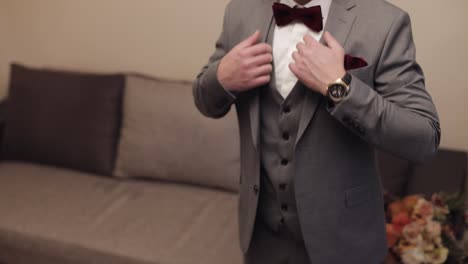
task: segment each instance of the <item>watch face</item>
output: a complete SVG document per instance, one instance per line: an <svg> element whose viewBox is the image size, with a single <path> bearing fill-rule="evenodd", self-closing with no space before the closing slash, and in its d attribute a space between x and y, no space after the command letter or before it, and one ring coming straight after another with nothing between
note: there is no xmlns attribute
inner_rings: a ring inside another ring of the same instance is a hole
<svg viewBox="0 0 468 264"><path fill-rule="evenodd" d="M329 93L331 97L336 98L341 98L345 96L346 92L346 87L342 86L344 85L337 84L335 84L329 87Z"/></svg>

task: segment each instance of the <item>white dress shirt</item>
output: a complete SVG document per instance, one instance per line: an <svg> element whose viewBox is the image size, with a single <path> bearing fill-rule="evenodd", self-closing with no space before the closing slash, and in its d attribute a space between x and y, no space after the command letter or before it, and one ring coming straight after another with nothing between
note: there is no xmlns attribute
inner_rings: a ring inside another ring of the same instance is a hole
<svg viewBox="0 0 468 264"><path fill-rule="evenodd" d="M286 98L294 87L298 79L291 71L289 68L289 64L293 62L292 53L296 50L296 46L299 42L303 41L303 37L308 34L318 41L319 41L324 31L319 32L315 32L311 30L306 26L303 23L295 21L288 25L280 27L276 25L274 30L273 49L273 57L275 73L275 81L278 92L285 98ZM301 7L308 7L320 5L322 10L323 22L324 28L326 23L330 8L331 2L333 0L313 0L303 6L301 6L293 0L281 0L280 2L291 7L297 6Z"/></svg>

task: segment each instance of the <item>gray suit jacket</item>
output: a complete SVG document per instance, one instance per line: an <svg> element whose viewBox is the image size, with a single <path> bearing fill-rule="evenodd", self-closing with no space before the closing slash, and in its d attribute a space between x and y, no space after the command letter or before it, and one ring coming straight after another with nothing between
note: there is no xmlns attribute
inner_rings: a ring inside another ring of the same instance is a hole
<svg viewBox="0 0 468 264"><path fill-rule="evenodd" d="M348 54L364 58L369 63L367 67L349 71L353 76L349 96L337 106L328 108L323 97L307 89L296 145L295 192L300 222L307 249L312 262L321 264L380 263L386 253L386 245L381 185L375 166L374 149L378 148L415 162L425 161L436 153L440 137L439 123L435 107L425 88L423 72L415 60L415 48L408 14L383 0L333 0L326 28L342 45ZM225 90L217 80L216 73L220 59L237 44L258 29L263 33L263 41L272 41L267 36L273 33L272 0L231 0L226 9L222 34L216 44L216 50L198 76L193 88L195 103L204 115L215 118L223 117L235 103L239 122L241 145L241 178L239 216L241 247L244 252L248 251L257 210L260 177L259 140L259 88L234 95Z"/></svg>

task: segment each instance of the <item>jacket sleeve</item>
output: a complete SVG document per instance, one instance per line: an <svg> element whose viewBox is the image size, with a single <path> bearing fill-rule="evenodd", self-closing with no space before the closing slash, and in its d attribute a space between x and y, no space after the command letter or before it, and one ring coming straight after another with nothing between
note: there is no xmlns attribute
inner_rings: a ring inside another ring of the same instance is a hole
<svg viewBox="0 0 468 264"><path fill-rule="evenodd" d="M393 22L384 44L379 61L375 69L374 90L354 75L350 87L350 93L342 102L328 110L335 118L364 139L378 148L414 162L424 162L436 154L439 145L441 133L437 112L430 96L425 88L424 76L421 68L415 60L415 48L412 33L410 19L407 13L402 12Z"/></svg>
<svg viewBox="0 0 468 264"><path fill-rule="evenodd" d="M198 75L193 85L193 94L195 103L200 112L207 117L220 118L227 114L236 99L235 95L222 87L217 78L217 71L220 61L226 54L229 50L228 43L227 25L229 25L229 14L230 2L226 8L224 16L223 29L221 34L216 43L216 47L215 51L210 58L208 63L204 66Z"/></svg>

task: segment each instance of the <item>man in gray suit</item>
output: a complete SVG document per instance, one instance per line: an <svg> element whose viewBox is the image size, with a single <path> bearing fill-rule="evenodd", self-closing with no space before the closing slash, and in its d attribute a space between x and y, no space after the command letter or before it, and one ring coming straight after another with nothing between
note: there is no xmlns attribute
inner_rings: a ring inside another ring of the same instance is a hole
<svg viewBox="0 0 468 264"><path fill-rule="evenodd" d="M198 76L193 89L196 106L204 115L215 118L223 117L235 103L239 122L241 145L241 169L239 210L240 240L246 263L259 263L370 264L381 263L386 253L386 243L381 185L377 173L374 154L376 148L416 162L425 161L436 153L440 139L440 127L435 107L425 88L423 72L415 60L415 50L408 13L382 0L232 0L226 8L222 33L216 44L216 50Z"/></svg>

